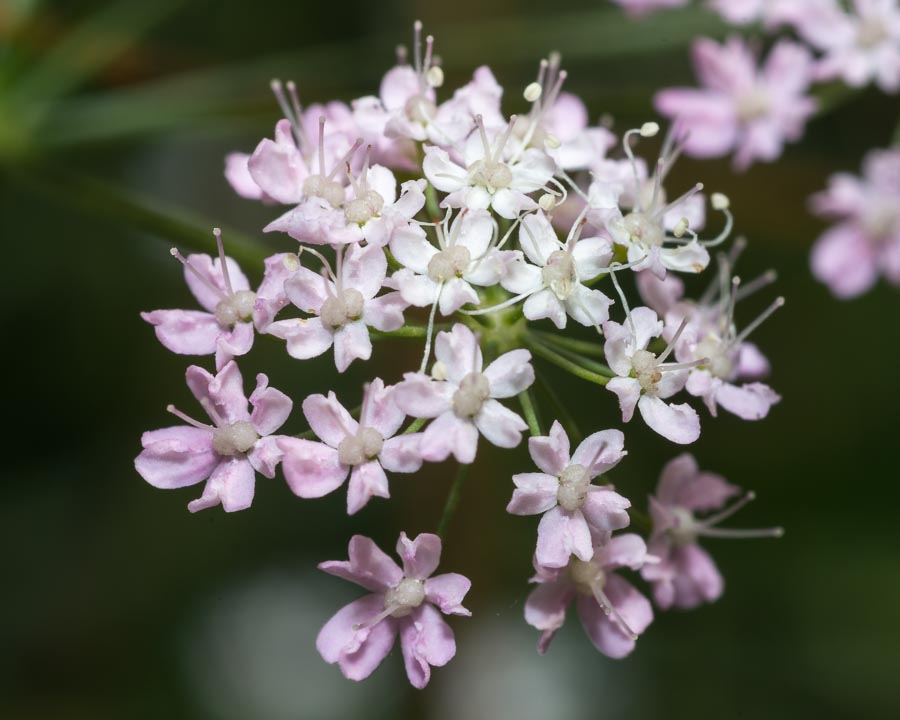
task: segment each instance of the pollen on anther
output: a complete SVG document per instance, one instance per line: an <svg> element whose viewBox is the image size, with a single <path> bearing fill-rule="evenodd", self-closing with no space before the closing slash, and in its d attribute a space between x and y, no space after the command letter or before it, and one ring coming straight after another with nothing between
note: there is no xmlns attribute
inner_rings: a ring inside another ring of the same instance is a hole
<svg viewBox="0 0 900 720"><path fill-rule="evenodd" d="M640 129L640 135L646 138L653 137L658 134L660 128L658 123L650 121L643 124Z"/></svg>
<svg viewBox="0 0 900 720"><path fill-rule="evenodd" d="M538 100L541 96L542 92L542 88L540 84L536 82L532 82L524 89L523 96L527 102L532 103Z"/></svg>

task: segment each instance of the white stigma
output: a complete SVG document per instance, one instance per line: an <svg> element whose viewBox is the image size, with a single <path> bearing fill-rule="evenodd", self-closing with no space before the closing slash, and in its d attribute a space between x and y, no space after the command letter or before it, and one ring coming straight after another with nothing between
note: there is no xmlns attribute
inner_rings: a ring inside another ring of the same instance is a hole
<svg viewBox="0 0 900 720"><path fill-rule="evenodd" d="M453 278L462 276L468 269L471 262L471 254L466 247L454 245L435 254L428 263L427 272L429 278L436 282L444 282Z"/></svg>
<svg viewBox="0 0 900 720"><path fill-rule="evenodd" d="M212 446L216 453L223 456L232 456L245 453L253 447L259 437L254 426L248 421L240 421L216 428L213 432Z"/></svg>
<svg viewBox="0 0 900 720"><path fill-rule="evenodd" d="M558 250L550 254L545 266L541 270L542 280L545 286L549 288L560 300L566 300L578 285L578 279L574 259L568 251Z"/></svg>
<svg viewBox="0 0 900 720"><path fill-rule="evenodd" d="M232 327L239 322L251 320L257 295L250 290L242 290L230 295L218 303L215 309L216 320L222 325Z"/></svg>
<svg viewBox="0 0 900 720"><path fill-rule="evenodd" d="M377 191L369 189L365 191L362 195L348 202L344 209L345 218L348 223L362 225L378 215L384 207L384 199Z"/></svg>
<svg viewBox="0 0 900 720"><path fill-rule="evenodd" d="M586 499L590 485L590 479L587 469L580 465L576 464L567 467L559 477L559 487L557 493L557 502L564 510L573 511L582 507Z"/></svg>
<svg viewBox="0 0 900 720"><path fill-rule="evenodd" d="M662 378L662 375L656 355L649 351L643 349L635 351L632 357L632 364L636 378L639 382L643 391L650 393L655 393L658 389L658 384Z"/></svg>
<svg viewBox="0 0 900 720"><path fill-rule="evenodd" d="M348 435L340 443L338 447L339 461L342 465L355 466L360 465L375 459L380 453L383 447L384 439L381 433L370 427L361 427L356 435Z"/></svg>

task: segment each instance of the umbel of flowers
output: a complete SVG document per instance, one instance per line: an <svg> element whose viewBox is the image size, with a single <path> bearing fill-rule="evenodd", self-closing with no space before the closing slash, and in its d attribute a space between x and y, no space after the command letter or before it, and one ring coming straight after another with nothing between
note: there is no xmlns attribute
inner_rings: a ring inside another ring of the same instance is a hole
<svg viewBox="0 0 900 720"><path fill-rule="evenodd" d="M606 127L590 126L583 102L563 89L566 74L555 55L539 63L537 77L516 99L525 110L509 117L501 107L503 90L487 67L478 68L465 86L446 92L431 38L416 23L411 61L404 50L374 96L303 107L294 83L272 83L283 117L250 155L229 155L225 175L239 194L270 206L273 218L265 228L284 249L265 261L262 281L255 291L216 233L218 256L174 254L201 309L159 310L143 315L167 350L201 359L187 370L187 385L202 410L168 408L179 424L145 433L135 468L152 486L169 489L204 484L191 512L220 505L228 512L251 507L257 473L273 478L279 465L290 490L300 498L319 498L346 485L348 514L360 513L372 498L388 499L398 478L452 457L460 469L439 528L442 535L463 479L484 443L510 449L526 441L536 470L514 475L508 513L540 516L534 545L521 551L534 559L536 586L525 607L525 620L539 631L542 653L573 603L591 642L610 658L629 654L654 617L641 583L649 583L657 608L690 607L717 599L724 585L701 540L746 534L717 527L736 507L720 509L738 490L683 453L665 468L648 514L634 512L631 501L611 485L607 473L627 463L627 437L620 428L600 428L575 445L565 397L552 409L540 408L532 388L550 372L567 371L583 381L596 400L620 408L622 423L643 422L666 441L684 446L699 438L704 413L714 418L720 408L747 420L761 420L781 398L761 381L770 368L748 337L782 301L777 300L753 321L736 322L737 303L772 282L770 274L743 284L731 274L742 244L729 244L733 221L727 197L713 193L711 221L700 182L674 194L667 179L685 139L669 133L651 172L631 146L660 132L652 121L616 139ZM399 534L399 565L367 537L352 537L347 560L320 563L321 570L356 583L367 593L337 612L317 636L319 654L353 680L363 680L385 659L398 637L409 681L418 688L455 655L454 634L444 616L471 614L463 605L471 583L461 574L437 572L443 543L439 534ZM299 362L331 351L337 373L391 350L391 338L419 339L422 360L393 378L371 377L357 398L338 398L327 386L298 403L309 430L299 429L293 400L259 375L249 399L237 361L251 350L257 333L277 337ZM710 274L709 290L689 299L679 275ZM640 296L627 299L622 280L634 274Z"/></svg>

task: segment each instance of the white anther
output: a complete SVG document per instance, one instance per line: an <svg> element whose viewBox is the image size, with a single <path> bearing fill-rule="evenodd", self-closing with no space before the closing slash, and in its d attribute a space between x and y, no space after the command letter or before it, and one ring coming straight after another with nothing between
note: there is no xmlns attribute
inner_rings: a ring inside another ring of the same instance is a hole
<svg viewBox="0 0 900 720"><path fill-rule="evenodd" d="M658 123L650 121L643 124L640 129L640 135L646 138L653 137L658 134L660 128Z"/></svg>
<svg viewBox="0 0 900 720"><path fill-rule="evenodd" d="M724 193L713 193L710 199L713 209L720 211L728 209L730 206L730 200Z"/></svg>
<svg viewBox="0 0 900 720"><path fill-rule="evenodd" d="M542 86L536 82L532 82L524 89L523 96L527 102L532 103L539 99L542 93Z"/></svg>

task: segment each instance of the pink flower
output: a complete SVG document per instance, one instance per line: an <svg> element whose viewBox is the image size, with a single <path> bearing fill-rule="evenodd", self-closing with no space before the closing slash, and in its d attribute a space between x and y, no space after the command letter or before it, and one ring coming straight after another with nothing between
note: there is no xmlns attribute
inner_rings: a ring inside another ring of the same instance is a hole
<svg viewBox="0 0 900 720"><path fill-rule="evenodd" d="M710 7L720 14L728 22L739 25L744 25L759 21L768 29L785 24L796 24L801 22L807 17L832 0L709 0Z"/></svg>
<svg viewBox="0 0 900 720"><path fill-rule="evenodd" d="M141 318L154 326L157 338L169 350L177 354L194 355L215 355L217 369L221 369L235 357L244 355L252 348L254 337L254 319L258 330L263 331L274 316L284 306L283 289L284 278L290 273L294 256L283 254L276 255L267 260L265 278L257 293L252 292L247 278L233 259L225 257L221 241L221 233L217 228L215 232L219 247L219 256L216 260L205 254L193 254L185 258L174 248L171 253L184 265L185 280L192 293L205 311L181 310L159 310L141 313Z"/></svg>
<svg viewBox="0 0 900 720"><path fill-rule="evenodd" d="M527 623L541 631L538 647L539 653L544 654L552 638L563 624L568 606L574 601L584 629L590 640L598 650L609 657L618 659L626 656L634 649L637 638L653 621L653 612L649 601L625 579L613 571L625 567L636 570L650 560L645 543L637 534L625 534L613 538L607 543L596 548L592 559L587 561L573 557L566 567L551 569L535 564L536 574L531 581L540 584L530 593L525 606L525 618Z"/></svg>
<svg viewBox="0 0 900 720"><path fill-rule="evenodd" d="M686 5L689 0L612 0L616 3L621 6L629 13L636 16L640 16L648 14L656 10L679 7Z"/></svg>
<svg viewBox="0 0 900 720"><path fill-rule="evenodd" d="M900 286L900 211L897 206L900 195L900 149L884 149L870 152L864 160L862 178L845 173L833 175L827 190L812 197L812 207L821 216L841 220L820 237L813 249L811 260L813 274L840 298L855 297L869 290L881 274L894 285Z"/></svg>
<svg viewBox="0 0 900 720"><path fill-rule="evenodd" d="M403 310L406 306L399 293L393 292L376 298L386 278L387 262L383 251L379 246L349 246L338 266L337 276L330 279L302 266L284 283L285 292L294 306L315 317L277 321L268 326L267 332L287 341L287 351L293 358L306 359L321 355L333 345L336 368L343 373L354 359L370 359L372 348L368 326L384 331L396 330L403 325Z"/></svg>
<svg viewBox="0 0 900 720"><path fill-rule="evenodd" d="M568 241L564 244L559 240L553 227L541 210L522 219L519 234L519 242L525 255L533 264L526 262L520 252L516 262L510 264L507 276L500 281L503 287L515 294L527 298L522 311L529 320L548 318L560 329L565 328L568 315L581 325L596 327L607 320L612 300L599 290L588 288L584 283L607 271L612 255L612 245L606 238L597 237L580 239L576 236L581 230L580 223L570 234Z"/></svg>
<svg viewBox="0 0 900 720"><path fill-rule="evenodd" d="M287 437L279 438L278 446L284 455L283 468L287 483L295 494L304 498L321 497L335 490L350 476L347 501L348 514L354 514L364 507L372 496L390 498L385 469L393 472L410 473L418 470L422 463L418 447L420 438L418 434L397 434L406 415L394 403L393 388L384 386L382 379L377 378L365 387L359 423L339 402L332 391L326 396L318 394L307 397L303 403L303 412L312 430L323 442Z"/></svg>
<svg viewBox="0 0 900 720"><path fill-rule="evenodd" d="M236 363L232 360L214 376L198 366L189 366L186 376L189 389L213 421L213 425L201 424L169 405L169 411L189 424L147 432L142 437L143 450L135 461L136 471L152 486L165 489L181 488L207 480L202 496L187 505L192 513L221 503L226 512L246 509L252 504L256 471L271 479L281 456L274 433L285 422L292 408L292 400L279 391L269 387L266 375L257 374L257 385L249 400L254 410L249 413L241 375Z"/></svg>
<svg viewBox="0 0 900 720"><path fill-rule="evenodd" d="M492 242L496 223L486 210L468 211L463 210L456 214L452 222L448 219L435 225L438 247L428 242L424 231L419 225L410 225L395 232L390 247L393 257L405 267L395 272L390 281L392 286L397 287L405 301L417 307L429 306L437 302L442 315L451 315L467 304L477 305L480 301L478 293L473 286L489 287L495 285L505 273L509 260L514 254L510 251L497 251Z"/></svg>
<svg viewBox="0 0 900 720"><path fill-rule="evenodd" d="M710 39L698 39L693 46L694 65L704 89L678 88L666 89L656 95L655 104L658 111L676 121L681 131L689 133L685 140L685 151L697 157L719 157L735 151L734 164L737 169L745 169L756 160L771 161L780 156L785 141L796 141L802 136L806 121L816 110L816 101L806 95L811 81L812 57L804 47L786 40L779 40L770 52L764 66L757 70L755 55L742 40L735 37L720 45Z"/></svg>
<svg viewBox="0 0 900 720"><path fill-rule="evenodd" d="M607 362L618 377L610 379L606 388L618 396L623 422L630 422L636 406L648 427L673 442L686 445L693 442L700 436L700 424L696 411L687 404L674 405L663 401L682 389L687 381L687 369L693 365L664 363L673 350L672 344L659 356L646 349L652 338L659 337L664 327L654 311L644 307L637 307L630 312L624 326L609 320L603 327L606 339L604 350Z"/></svg>
<svg viewBox="0 0 900 720"><path fill-rule="evenodd" d="M584 561L592 559L595 544L608 542L612 531L624 528L630 523L627 511L631 503L608 486L593 485L590 481L615 467L625 455L623 434L617 430L608 430L595 433L586 438L570 457L569 439L559 422L554 422L549 435L529 438L529 453L541 472L513 475L516 488L506 511L518 515L543 514L539 525L535 562L542 567L564 567L573 555Z"/></svg>
<svg viewBox="0 0 900 720"><path fill-rule="evenodd" d="M318 566L321 570L360 585L370 593L344 607L327 622L317 637L316 646L323 659L330 664L337 664L346 678L358 681L367 678L391 651L398 633L407 675L412 685L419 689L424 688L430 680L432 666L443 666L455 656L456 646L452 630L440 614L471 616L461 603L472 584L467 578L454 572L432 576L440 561L441 539L434 534L421 534L411 541L401 532L396 551L402 560L402 569L369 538L357 534L351 539L348 550L349 561L325 561Z"/></svg>
<svg viewBox="0 0 900 720"><path fill-rule="evenodd" d="M674 607L689 609L706 602L713 602L722 595L724 582L712 558L697 542L698 537L744 538L759 537L780 537L784 532L779 528L756 530L726 530L714 527L755 497L750 492L733 505L713 515L698 519L694 513L712 511L723 507L727 500L738 493L739 489L717 474L699 471L696 460L687 452L671 460L663 469L656 494L650 498L650 509L653 520L653 529L648 550L661 561L643 566L642 577L652 584L656 604L663 609Z"/></svg>
<svg viewBox="0 0 900 720"><path fill-rule="evenodd" d="M501 217L513 219L521 213L538 209L538 205L529 195L543 188L555 172L555 163L543 150L533 149L505 152L516 119L511 120L505 130L489 133L494 137L490 138L483 120L479 115L476 119L478 131L470 135L463 150L462 165L450 156L445 149L435 146L426 146L422 169L429 182L437 189L448 194L441 203L442 207L464 207L472 210L492 208Z"/></svg>
<svg viewBox="0 0 900 720"><path fill-rule="evenodd" d="M824 53L824 57L816 63L815 76L819 80L843 79L849 86L862 87L873 80L884 92L895 93L900 89L900 7L895 0L853 0L852 12L848 12L834 0L821 0L809 11L796 20L797 31L805 40Z"/></svg>
<svg viewBox="0 0 900 720"><path fill-rule="evenodd" d="M396 388L396 401L401 410L414 417L434 419L423 432L420 449L423 459L433 462L443 461L452 453L458 462L469 464L475 459L479 433L496 446L506 448L517 446L527 425L520 416L503 406L497 399L513 397L532 385L535 377L530 353L523 349L514 350L499 357L482 371L483 359L477 338L465 325L455 324L450 332L439 332L435 342L435 361L431 377L423 373L406 373Z"/></svg>

